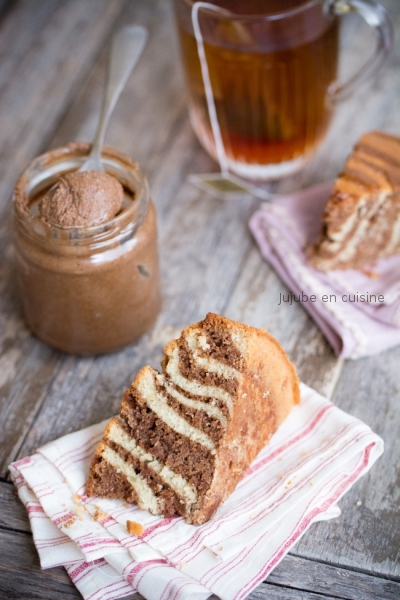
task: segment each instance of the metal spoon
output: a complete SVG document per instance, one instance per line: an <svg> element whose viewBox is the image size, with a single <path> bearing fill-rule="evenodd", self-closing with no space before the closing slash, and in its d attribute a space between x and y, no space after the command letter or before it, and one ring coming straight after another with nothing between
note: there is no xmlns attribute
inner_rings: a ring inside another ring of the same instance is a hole
<svg viewBox="0 0 400 600"><path fill-rule="evenodd" d="M103 98L99 122L90 153L84 163L77 171L81 172L90 170L105 171L101 161L101 152L104 140L105 133L110 117L114 109L121 92L124 87L144 48L148 35L146 28L139 25L124 26L114 35L112 40L107 73L106 86Z"/></svg>

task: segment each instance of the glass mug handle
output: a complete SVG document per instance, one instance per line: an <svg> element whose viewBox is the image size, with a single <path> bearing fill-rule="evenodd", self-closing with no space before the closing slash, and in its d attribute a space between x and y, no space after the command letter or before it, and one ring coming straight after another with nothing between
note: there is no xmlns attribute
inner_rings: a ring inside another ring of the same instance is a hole
<svg viewBox="0 0 400 600"><path fill-rule="evenodd" d="M347 98L354 90L361 81L364 81L376 73L392 49L394 37L393 24L389 15L385 9L374 0L334 0L330 7L330 11L335 15L339 16L350 13L357 13L364 19L369 26L376 30L377 36L377 45L373 57L359 69L360 70L343 84L333 83L329 91L331 95L331 101L340 101Z"/></svg>

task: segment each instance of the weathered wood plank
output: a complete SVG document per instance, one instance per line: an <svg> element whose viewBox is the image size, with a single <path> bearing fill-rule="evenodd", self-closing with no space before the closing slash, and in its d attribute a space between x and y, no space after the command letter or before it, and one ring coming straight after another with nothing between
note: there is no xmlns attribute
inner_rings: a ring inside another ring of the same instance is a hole
<svg viewBox="0 0 400 600"><path fill-rule="evenodd" d="M81 599L82 597L70 580L65 570L61 567L41 571L37 554L33 543L32 536L26 534L14 533L0 530L0 553L1 557L0 568L0 598L7 600L41 600L45 599L58 600L64 600ZM143 600L139 594L126 595L127 600Z"/></svg>
<svg viewBox="0 0 400 600"><path fill-rule="evenodd" d="M386 580L382 578L340 568L319 562L288 555L273 571L267 579L267 583L304 591L314 592L325 595L348 600L397 600L400 596L400 583Z"/></svg>
<svg viewBox="0 0 400 600"><path fill-rule="evenodd" d="M0 53L8 56L2 67L0 82L0 96L2 108L0 115L0 128L2 141L0 155L0 185L2 210L9 200L11 187L25 164L46 147L55 125L91 69L93 60L101 48L125 2L109 2L102 0L89 4L75 0L55 0L51 2L20 0L12 11L7 12L0 26Z"/></svg>
<svg viewBox="0 0 400 600"><path fill-rule="evenodd" d="M32 536L24 534L7 532L0 530L0 546L2 559L0 565L0 597L6 599L25 600L49 598L68 600L82 598L72 583L64 569L60 567L46 571L41 571L37 553L34 547Z"/></svg>
<svg viewBox="0 0 400 600"><path fill-rule="evenodd" d="M212 212L210 213L216 212L220 214L223 214L223 209L221 212L220 207L219 207L217 211L213 211L213 209L216 205L216 203L212 200L208 199L204 200L204 198L201 198L201 202L204 203L204 202L208 202L210 206L207 208ZM211 293L209 296L205 296L205 298L203 294L203 303L205 307L204 313L208 309L213 308L213 306L212 302L213 298L211 298L210 299ZM168 205L170 201L171 196L167 197L166 197L165 193L164 193L162 197L160 199L158 203L159 204L164 217L163 205ZM330 384L331 388L332 386L332 381L334 381L336 374L337 376L337 371L336 362L334 371L333 376L329 375L329 383L328 388ZM179 221L177 222L173 220L169 219L170 224L171 222L172 231L175 227L175 230L179 230ZM185 206L185 209L197 213L198 209L197 206L189 207ZM168 211L167 218L173 216L171 217L175 217L173 211ZM191 190L185 191L189 188L184 188L185 192L185 196L187 192L189 195L194 192ZM170 269L170 259L168 254L168 263L166 262L167 267L165 268ZM199 310L199 316L194 316L193 318L198 318L204 314L205 313L202 314ZM199 203L200 196L197 196L196 205L200 204ZM184 265L182 264L180 268L181 272L184 272ZM198 230L200 226L200 223L196 223L196 229ZM229 253L229 245L227 245L227 257L229 258L228 251ZM191 269L191 270L187 272L193 273L196 273L196 270ZM94 88L98 98L99 94L96 92L98 92L98 88L94 87L96 88ZM207 223L207 229L208 229L213 226L212 225ZM188 246L187 245L187 240L185 240L185 244L181 244L183 249L184 245ZM157 192L158 194L158 189L156 187L156 197L158 201ZM306 327L306 330L310 333L312 333L308 327ZM300 345L300 350L304 347L304 343ZM212 292L214 298L214 291L211 287L210 292ZM165 231L167 225L165 222L163 230L164 229ZM171 161L169 160L167 161L168 165L171 165ZM162 160L160 166L162 170L163 164ZM233 256L231 256L232 260L238 258ZM122 137L126 138L125 131L123 132L124 136ZM179 161L179 156L177 156L177 164ZM71 122L67 119L66 123L70 123ZM190 137L191 134L188 135L190 136L186 135L186 137ZM189 221L189 227L192 227L190 223ZM207 258L205 255L204 257L205 261ZM168 273L169 277L171 276L171 273ZM185 324L183 320L182 319L182 324ZM325 383L323 380L322 384L325 385ZM157 110L154 114L158 114ZM160 185L160 189L162 189L162 185ZM125 119L122 119L123 122L125 122ZM222 278L222 282L224 282L225 284L225 282ZM312 363L310 367L312 370ZM170 174L172 170L173 169L170 169ZM140 62L139 65L138 70L140 67ZM207 161L208 163L208 159L204 159ZM182 210L179 207L178 210ZM300 340L302 336L300 334ZM329 348L328 350L324 350L329 352ZM216 304L214 301L214 307L215 305ZM166 191L164 187L164 192ZM310 366L310 361L308 363ZM192 245L193 248L193 242L191 245ZM159 39L158 37L157 35L157 39ZM162 40L163 42L166 40ZM140 87L142 86L138 86L136 87ZM214 215L215 219L216 215ZM223 273L226 271L222 271ZM259 321L259 325L261 324ZM85 105L85 103L82 104ZM193 266L196 267L196 265ZM214 310L216 310L215 307ZM136 78L136 73L135 76ZM201 156L200 159L201 161ZM234 231L233 234L234 236ZM190 241L191 243L191 238Z"/></svg>
<svg viewBox="0 0 400 600"><path fill-rule="evenodd" d="M282 599L303 598L308 600L324 598L336 598L347 600L397 600L400 593L400 583L366 575L295 557L289 555L278 565L265 583L261 585L249 596L249 600L276 598ZM80 597L63 569L57 568L41 571L31 535L0 530L0 554L2 558L0 566L0 593L8 594L4 598L41 598L50 597L50 591L52 599ZM128 598L140 600L141 596L137 594ZM32 578L34 576L33 595L29 595L32 591ZM17 568L19 564L24 564L24 569ZM48 595L44 595L43 589L48 589Z"/></svg>
<svg viewBox="0 0 400 600"><path fill-rule="evenodd" d="M0 417L5 425L0 435L3 451L0 461L3 475L10 461L15 457L27 431L38 410L52 380L65 357L30 336L20 315L21 310L15 278L12 250L9 242L3 262L0 267L0 348L2 352L0 363L0 393L3 400L0 404ZM148 141L140 145L143 161L147 159L150 165L157 159L162 160L165 155L165 148L176 133L175 123L181 123L183 118L188 129L185 110L177 81L179 73L172 56L161 52L172 30L171 19L162 18L168 6L159 3L159 15L152 10L158 3L130 3L120 19L116 22L115 27L131 21L144 23L153 33L145 52L149 52L140 63L133 79L133 87L128 86L121 99L122 112L117 114L111 126L118 128L118 123L126 123L130 112L136 121L132 126L132 131L142 126L141 116L148 126L147 137L139 133L126 137L126 127L119 125L119 137L115 144L122 148L128 138L128 147L123 148L133 155L139 139L157 139L160 146L151 147ZM83 95L72 107L56 135L53 146L74 139L76 133L78 138L91 138L93 131L86 135L78 130L80 123L85 128L87 121L89 129L94 126L93 117L97 118L97 107L92 106L101 98L106 54L104 51L98 65L83 91ZM137 88L148 92L158 103L149 114L142 97L135 94ZM174 189L170 189L170 196L161 195L164 204L175 193L179 184L176 180ZM159 91L162 72L168 74L163 80L164 97ZM149 74L148 64L157 65L155 77ZM172 125L172 130L162 126L165 120ZM91 107L89 111L79 110L80 106ZM127 369L129 378L133 371ZM73 122L77 130L73 130Z"/></svg>
<svg viewBox="0 0 400 600"><path fill-rule="evenodd" d="M285 587L266 585L267 584L262 584L248 596L248 600L333 600L334 596L328 596L295 589L289 589ZM335 600L342 600L341 598L335 597Z"/></svg>
<svg viewBox="0 0 400 600"><path fill-rule="evenodd" d="M342 516L330 522L316 524L295 548L297 554L394 578L400 578L400 465L399 461L400 441L399 437L400 425L399 405L400 401L399 366L400 362L400 347L379 356L346 363L332 400L341 408L363 420L382 437L385 443L385 452L378 462L367 475L363 477L341 501Z"/></svg>
<svg viewBox="0 0 400 600"><path fill-rule="evenodd" d="M301 308L290 314L277 312L275 304L282 287L277 278L261 260L246 229L246 221L255 204L218 203L183 183L186 173L213 170L213 163L198 146L184 116L182 88L174 53L167 59L162 50L173 36L165 2L129 3L122 16L140 14L152 30L152 36L111 124L108 140L139 159L149 175L160 218L163 275L165 300L163 312L154 330L136 346L111 356L98 359L65 358L27 336L26 330L18 320L10 253L0 273L3 283L0 297L6 296L4 319L0 324L9 327L2 349L7 377L3 399L7 402L5 427L10 433L4 465L20 451L20 455L30 452L38 444L116 412L122 391L138 368L147 361L155 365L161 357L161 348L179 328L213 310L271 329L294 359L304 380L328 395L334 390L341 366ZM395 448L392 442L396 437L394 403L379 421L390 451L389 460L378 483L375 477L376 466L342 501L343 516L337 521L314 526L295 549L301 555L397 577L396 559L398 528L393 503L396 498ZM373 127L399 131L397 98L399 90L398 54L374 88L343 105L338 112L333 128L317 157L297 179L284 184L280 188L302 186L334 176L342 166L344 156L360 133ZM67 87L60 90L59 108L50 115L54 122L42 131L37 120L36 136L27 136L28 146L16 156L16 165L49 145L57 145L74 138L91 138L100 96L104 51L86 87L50 142L54 127L73 95ZM360 370L343 372L343 407L367 421L363 407L371 396L368 391L373 375L366 380L364 392L359 395L357 386L369 368L374 373L375 360L361 362ZM291 598L313 600L329 597L330 589L314 585L315 574L307 583L309 560L306 572L293 589L263 584L250 598ZM388 371L384 362L378 367L379 381L390 388L398 384L394 358ZM29 598L28 578L11 588L16 597ZM22 553L15 553L15 572L29 562ZM281 573L283 585L293 580L289 568ZM399 15L398 2L385 0L385 4ZM385 407L378 388L371 386L379 401L376 406ZM88 72L92 69L95 46L86 63ZM105 28L99 37L92 31L94 45L105 37ZM11 189L12 172L7 171L8 195ZM29 575L42 576L36 563ZM354 404L347 405L350 390ZM17 371L20 388L14 381ZM38 414L36 426L29 428ZM3 233L9 224L3 220ZM356 508L359 498L364 504ZM387 460L387 452L379 463Z"/></svg>
<svg viewBox="0 0 400 600"><path fill-rule="evenodd" d="M1 420L4 425L1 432L0 437L2 448L1 460L2 466L1 475L5 476L8 465L16 454L40 407L46 394L46 390L58 367L59 355L48 347L31 339L27 334L25 324L19 319L8 320L6 313L5 318L6 333L1 341L2 355L0 359L1 374L0 389L2 400L0 407Z"/></svg>
<svg viewBox="0 0 400 600"><path fill-rule="evenodd" d="M169 3L150 0L147 2L129 2L114 26L114 30L126 23L134 22L146 26L149 32L149 37L143 53L119 100L107 132L106 142L117 147L131 156L140 163L148 178L159 166L160 160L170 148L171 137L176 126L180 124L183 118L187 120L182 77L177 58L177 50ZM99 113L104 82L108 48L105 46L85 86L83 86L61 121L53 137L49 142L49 147L56 147L72 140L91 140L94 135Z"/></svg>
<svg viewBox="0 0 400 600"><path fill-rule="evenodd" d="M0 18L2 18L7 9L11 6L11 0L0 0Z"/></svg>
<svg viewBox="0 0 400 600"><path fill-rule="evenodd" d="M28 517L24 506L20 501L15 487L9 482L0 481L0 504L1 508L0 513L0 528L17 530L19 531L30 532L30 526Z"/></svg>
<svg viewBox="0 0 400 600"><path fill-rule="evenodd" d="M174 96L177 83L171 75L162 80L163 88L157 78L148 81L148 70L140 68L139 63L133 86L141 87L141 76L150 86L150 91L159 100L150 119L146 116L148 106L133 104L132 114L139 112L148 124L147 136L155 141L162 126L173 125L168 137L162 137L161 148L146 146L146 155L142 155L145 163L150 165L150 176L155 168L154 154L158 159L159 170L169 176L167 185L156 176L156 184L153 189L157 206L160 212L160 236L164 297L164 309L152 333L142 339L138 345L109 356L78 359L73 357L65 358L46 393L47 397L36 422L19 453L26 454L40 444L56 436L97 421L117 411L123 389L130 381L138 368L147 362L158 364L161 358L161 348L179 328L202 317L209 309L222 312L238 274L243 257L251 241L246 224L254 206L244 201L231 212L229 203L217 203L188 184L182 185L173 172L185 153L184 167L177 170L183 179L192 169L191 160L201 167L210 166L211 161L193 140L182 102L178 111L170 101ZM161 36L155 31L148 49L153 63L157 55L162 64L159 68L172 73L177 66L174 56L162 52L165 42L165 27L169 28L169 35L173 35L171 20L161 19ZM127 144L126 127L118 126L120 119L126 124L126 114L121 116L118 109L114 119L112 143L129 151L138 146L134 125L141 127L140 120L132 123L132 135ZM234 237L237 242L232 249L229 242ZM165 103L164 111L171 105L171 112L162 112ZM129 88L124 98L129 98ZM168 144L168 155L164 150ZM185 286L181 285L185 276Z"/></svg>
<svg viewBox="0 0 400 600"><path fill-rule="evenodd" d="M0 248L0 418L3 424L0 440L3 448L0 471L4 476L7 465L16 453L41 403L48 385L57 369L61 355L33 339L29 334L21 317L21 306L16 284L10 235L10 220L9 201L16 177L27 161L43 149L46 137L50 134L91 65L125 3L121 1L109 3L103 1L87 4L73 0L35 3L20 0L8 11L0 24L0 94L1 101L0 126L2 141L0 153L0 187L1 191Z"/></svg>

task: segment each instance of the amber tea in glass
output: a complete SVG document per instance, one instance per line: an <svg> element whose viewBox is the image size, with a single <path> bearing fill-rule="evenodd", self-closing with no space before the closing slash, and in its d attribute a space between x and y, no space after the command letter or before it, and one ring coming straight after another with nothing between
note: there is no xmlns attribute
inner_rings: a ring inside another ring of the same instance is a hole
<svg viewBox="0 0 400 600"><path fill-rule="evenodd" d="M333 2L296 0L215 0L210 3L201 3L198 12L198 20L222 144L229 169L241 177L264 180L288 175L301 168L323 137L331 119L334 104L330 97L337 81L338 59L338 17L330 8ZM210 122L210 107L205 94L204 77L199 58L199 44L194 34L193 9L194 2L190 0L175 0L175 10L189 97L189 112L193 127L201 143L213 157L217 158L215 135Z"/></svg>

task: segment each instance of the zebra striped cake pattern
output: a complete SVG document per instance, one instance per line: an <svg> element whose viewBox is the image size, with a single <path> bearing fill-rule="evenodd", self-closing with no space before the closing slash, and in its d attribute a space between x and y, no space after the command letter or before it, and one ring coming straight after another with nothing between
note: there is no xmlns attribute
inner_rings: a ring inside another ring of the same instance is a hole
<svg viewBox="0 0 400 600"><path fill-rule="evenodd" d="M88 495L116 498L137 504L152 513L166 516L181 515L190 523L199 524L209 519L221 503L234 488L251 462L298 399L298 381L294 368L279 345L266 331L254 329L210 313L204 321L186 328L179 339L171 341L166 347L162 374L148 366L140 370L131 387L125 392L119 416L110 421L92 463L87 488Z"/></svg>

